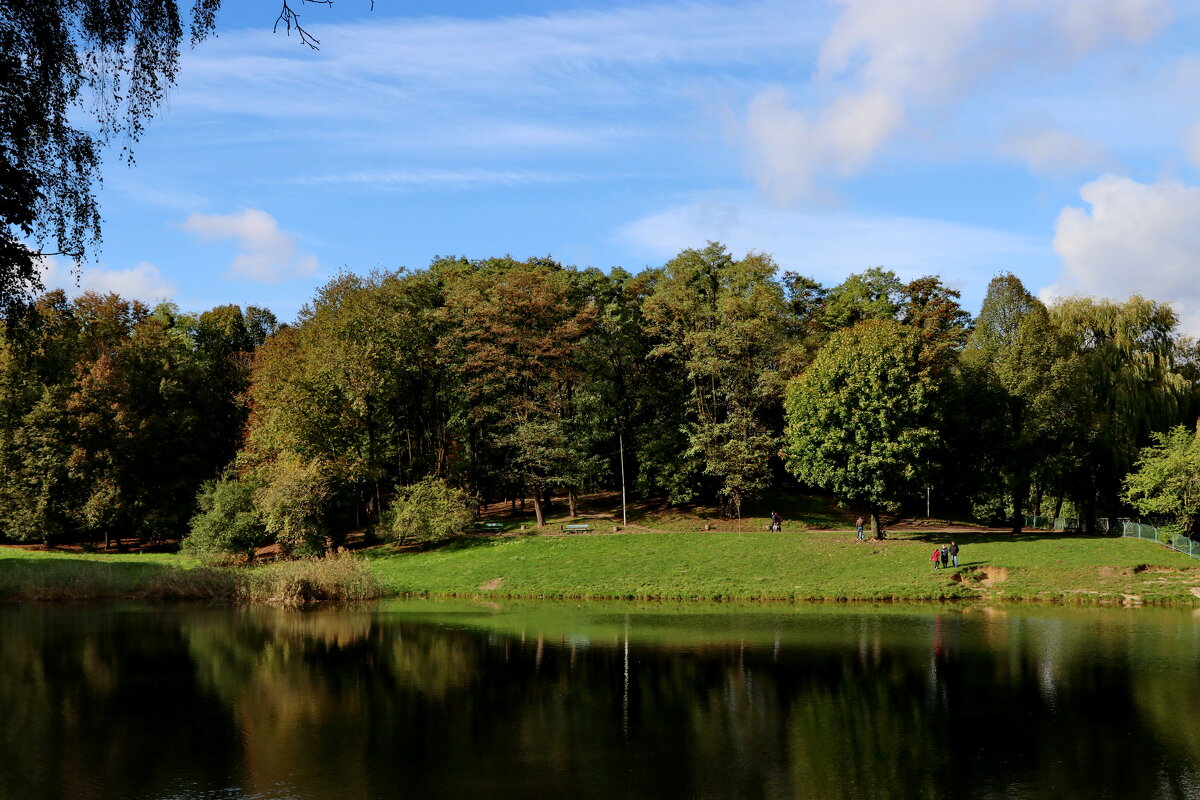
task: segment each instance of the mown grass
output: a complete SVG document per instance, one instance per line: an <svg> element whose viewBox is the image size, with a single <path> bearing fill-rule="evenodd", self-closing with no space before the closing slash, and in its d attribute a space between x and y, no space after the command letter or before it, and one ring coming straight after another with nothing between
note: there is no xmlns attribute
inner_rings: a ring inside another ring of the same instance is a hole
<svg viewBox="0 0 1200 800"><path fill-rule="evenodd" d="M367 553L388 594L602 599L890 600L931 601L952 599L1037 600L1077 603L1200 603L1200 563L1147 541L1054 534L960 533L902 533L881 542L856 542L853 533L830 531L785 532L781 533L634 533L482 539L456 542L432 551L400 554L381 547ZM932 571L929 557L934 545L956 538L962 547L959 569Z"/></svg>
<svg viewBox="0 0 1200 800"><path fill-rule="evenodd" d="M781 533L689 532L473 537L421 552L400 552L383 545L352 556L247 567L213 567L176 555L69 555L6 549L0 552L0 598L34 600L133 598L303 605L365 600L388 595L526 598L688 600L853 600L858 601L1029 600L1081 604L1200 604L1200 562L1143 540L1042 533L1014 534L984 531L959 533L901 532L884 541L857 542L850 531L785 531ZM932 571L928 557L934 546L954 539L961 544L960 568Z"/></svg>
<svg viewBox="0 0 1200 800"><path fill-rule="evenodd" d="M0 552L0 599L36 601L94 600L128 598L161 601L202 601L301 606L335 602L354 602L378 598L384 591L369 565L363 558L347 555L311 560L290 561L253 567L207 566L184 556L164 554L80 555L10 549Z"/></svg>

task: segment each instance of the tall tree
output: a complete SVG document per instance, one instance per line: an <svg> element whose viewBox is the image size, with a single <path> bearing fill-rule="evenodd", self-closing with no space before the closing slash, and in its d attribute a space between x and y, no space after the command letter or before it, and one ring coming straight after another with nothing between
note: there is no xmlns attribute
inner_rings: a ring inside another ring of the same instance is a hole
<svg viewBox="0 0 1200 800"><path fill-rule="evenodd" d="M753 252L736 261L721 244L713 242L701 250L685 250L667 264L645 306L646 323L659 344L650 355L679 369L686 380L688 447L684 464L698 464L713 482L727 514L739 517L743 500L760 494L770 485L770 462L778 447L777 436L767 422L782 393L781 361L786 349L789 318L783 290L774 277L778 267L768 255Z"/></svg>
<svg viewBox="0 0 1200 800"><path fill-rule="evenodd" d="M862 504L869 514L872 533L878 536L880 511L898 509L906 498L916 497L942 455L941 431L945 385L936 372L922 368L923 339L913 328L891 320L868 320L834 334L806 371L788 385L786 402L787 422L783 445L788 469L801 481L832 493L842 502Z"/></svg>
<svg viewBox="0 0 1200 800"><path fill-rule="evenodd" d="M990 431L990 441L980 441L973 452L986 453L991 466L1003 479L1014 531L1021 530L1024 508L1029 499L1031 477L1046 451L1047 437L1056 435L1035 411L1045 408L1049 400L1044 394L1063 390L1051 380L1056 361L1064 354L1058 332L1052 324L1045 306L1028 292L1019 279L1008 272L993 278L963 355L963 370L976 373L975 395L997 394L1000 418L981 417L999 428Z"/></svg>
<svg viewBox="0 0 1200 800"><path fill-rule="evenodd" d="M578 354L583 340L596 322L595 300L578 294L572 273L549 259L532 259L526 262L499 259L478 264L447 284L444 314L452 322L439 345L444 360L451 365L461 390L462 420L485 433L476 443L503 455L504 471L498 477L532 496L538 526L545 523L544 497L553 489L576 487L584 474L595 469L592 456L575 436L576 395L580 382Z"/></svg>

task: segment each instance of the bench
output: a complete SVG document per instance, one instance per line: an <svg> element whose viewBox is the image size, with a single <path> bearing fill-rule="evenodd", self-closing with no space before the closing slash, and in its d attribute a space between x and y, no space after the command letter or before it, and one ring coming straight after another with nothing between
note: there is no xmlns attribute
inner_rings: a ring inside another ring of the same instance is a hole
<svg viewBox="0 0 1200 800"><path fill-rule="evenodd" d="M570 524L562 524L562 531L565 533L584 533L589 532L593 529L591 525L584 523L572 523Z"/></svg>
<svg viewBox="0 0 1200 800"><path fill-rule="evenodd" d="M476 528L486 532L498 532L504 529L504 523L488 522L486 523L476 523Z"/></svg>

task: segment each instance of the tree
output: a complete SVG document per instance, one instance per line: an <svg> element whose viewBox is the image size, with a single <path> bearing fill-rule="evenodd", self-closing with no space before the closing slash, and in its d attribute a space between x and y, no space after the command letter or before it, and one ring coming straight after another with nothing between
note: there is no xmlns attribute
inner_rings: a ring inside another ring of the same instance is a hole
<svg viewBox="0 0 1200 800"><path fill-rule="evenodd" d="M786 466L799 480L833 493L840 501L866 504L873 534L878 535L880 511L898 509L905 498L915 496L928 481L929 472L940 457L943 386L933 371L921 369L922 338L915 330L896 321L868 320L833 335L806 371L789 384L785 403L787 424L784 434Z"/></svg>
<svg viewBox="0 0 1200 800"><path fill-rule="evenodd" d="M1059 367L1075 376L1076 386L1088 397L1087 415L1076 415L1075 436L1068 446L1076 452L1073 468L1061 474L1061 491L1075 500L1087 530L1093 531L1098 504L1119 514L1122 477L1130 471L1142 447L1150 443L1152 434L1192 420L1195 386L1175 364L1177 316L1169 306L1134 295L1123 303L1089 298L1071 298L1052 306L1050 317L1064 339L1069 365Z"/></svg>
<svg viewBox="0 0 1200 800"><path fill-rule="evenodd" d="M1200 429L1191 431L1183 426L1176 426L1168 431L1152 434L1152 444L1141 450L1135 470L1125 477L1123 498L1143 514L1169 516L1173 520L1168 529L1195 539L1200 519Z"/></svg>
<svg viewBox="0 0 1200 800"><path fill-rule="evenodd" d="M38 287L37 262L46 244L76 261L85 257L100 239L100 213L95 194L103 149L112 141L123 141L125 157L132 163L132 147L175 82L184 34L183 16L177 0L10 0L0 3L0 309L12 311L16 302ZM190 15L190 39L194 46L213 32L221 0L195 0ZM299 25L297 15L284 0L278 21L299 33L301 41L312 47L317 41ZM88 130L87 113L95 124Z"/></svg>
<svg viewBox="0 0 1200 800"><path fill-rule="evenodd" d="M777 266L768 255L753 252L735 261L720 243L710 242L703 250L686 249L665 265L652 293L647 297L644 311L650 333L658 342L649 355L665 365L666 374L678 374L685 380L687 449L680 470L697 465L713 483L727 515L740 517L742 500L759 495L770 485L772 457L778 450L777 433L769 424L782 392L781 363L787 348L788 311L782 288L774 278ZM692 499L682 494L676 500Z"/></svg>
<svg viewBox="0 0 1200 800"><path fill-rule="evenodd" d="M1060 426L1046 426L1047 417L1036 412L1046 409L1051 400L1043 395L1064 390L1052 380L1055 362L1064 354L1060 338L1044 305L1026 290L1020 280L1010 273L1002 273L992 280L962 358L964 372L974 378L975 404L981 396L996 395L998 415L980 416L991 435L971 449L990 462L987 467L1002 477L1004 492L1008 497L1013 529L1018 532L1023 524L1023 509L1029 499L1031 478L1048 451L1047 445L1064 429ZM982 430L977 420L973 429Z"/></svg>
<svg viewBox="0 0 1200 800"><path fill-rule="evenodd" d="M395 499L385 515L384 527L388 536L401 545L410 540L420 542L439 541L463 534L467 530L473 519L471 508L472 500L466 492L451 486L443 479L430 477L408 486L398 487Z"/></svg>
<svg viewBox="0 0 1200 800"><path fill-rule="evenodd" d="M524 263L505 258L465 266L461 273L447 281L444 317L448 323L438 346L461 391L458 418L481 463L491 462L499 468L493 476L532 496L538 526L545 525L544 499L552 489L578 486L582 477L596 469L595 460L574 433L577 408L575 397L580 381L578 353L597 316L594 299L579 295L573 273L548 259L531 259ZM474 486L477 494L485 494L478 478ZM487 450L499 458L487 459Z"/></svg>
<svg viewBox="0 0 1200 800"><path fill-rule="evenodd" d="M231 469L218 480L204 482L197 496L198 513L191 519L188 532L181 543L181 551L192 555L211 556L226 554L241 554L253 556L255 548L268 542L268 534L262 519L254 505L254 495L257 487L251 478L239 478Z"/></svg>

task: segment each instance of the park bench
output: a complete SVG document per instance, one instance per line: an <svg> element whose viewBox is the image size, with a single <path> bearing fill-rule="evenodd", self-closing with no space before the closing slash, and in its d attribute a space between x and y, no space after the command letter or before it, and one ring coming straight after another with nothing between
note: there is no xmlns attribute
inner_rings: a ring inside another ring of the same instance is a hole
<svg viewBox="0 0 1200 800"><path fill-rule="evenodd" d="M475 524L477 529L486 532L498 532L503 530L505 524L496 522L479 522Z"/></svg>
<svg viewBox="0 0 1200 800"><path fill-rule="evenodd" d="M568 523L561 526L564 533L584 533L592 531L592 526L586 523Z"/></svg>

